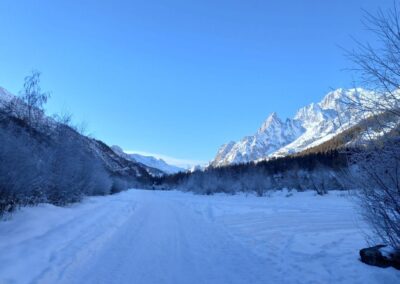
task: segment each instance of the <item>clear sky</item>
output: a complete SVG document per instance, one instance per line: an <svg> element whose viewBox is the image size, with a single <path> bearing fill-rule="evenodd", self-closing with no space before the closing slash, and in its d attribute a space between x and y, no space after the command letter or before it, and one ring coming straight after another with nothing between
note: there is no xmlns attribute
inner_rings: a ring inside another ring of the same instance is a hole
<svg viewBox="0 0 400 284"><path fill-rule="evenodd" d="M280 117L285 118L293 115L296 109L309 103L318 101L333 88L352 86L351 74L341 70L349 66L339 46L352 48L351 35L363 40L369 39L361 23L362 8L374 13L379 7L388 8L393 0L266 0L262 1L210 0L195 1L181 0L156 1L88 0L0 0L0 85L16 94L21 88L24 76L34 69L42 71L42 87L53 94L47 108L49 113L68 111L74 115L76 121L84 121L93 135L111 145L116 144L127 150L162 154L181 159L204 161L212 159L221 144L254 133L269 113L276 111Z"/></svg>

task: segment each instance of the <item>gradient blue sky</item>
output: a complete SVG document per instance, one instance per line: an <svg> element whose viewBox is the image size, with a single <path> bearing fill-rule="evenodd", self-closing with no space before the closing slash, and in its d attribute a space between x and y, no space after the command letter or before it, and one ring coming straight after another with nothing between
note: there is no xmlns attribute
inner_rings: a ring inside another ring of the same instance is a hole
<svg viewBox="0 0 400 284"><path fill-rule="evenodd" d="M34 69L42 71L42 87L53 94L47 108L49 113L68 111L74 114L75 121L84 121L93 135L109 144L119 144L123 149L162 154L183 159L206 161L212 159L221 144L255 132L269 113L276 111L283 118L293 115L296 109L314 101L318 101L332 88L352 86L351 74L340 70L350 66L337 46L352 47L351 34L362 40L370 40L361 22L363 8L374 13L379 7L386 8L392 4L392 0L344 0L238 1L232 0L166 1L34 0L28 1L0 0L0 85L16 94L21 88L24 76Z"/></svg>

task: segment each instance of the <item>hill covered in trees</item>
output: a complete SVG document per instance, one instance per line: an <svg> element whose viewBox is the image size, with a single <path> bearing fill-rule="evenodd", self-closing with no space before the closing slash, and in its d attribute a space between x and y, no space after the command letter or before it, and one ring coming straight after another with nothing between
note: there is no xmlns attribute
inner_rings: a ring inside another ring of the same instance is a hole
<svg viewBox="0 0 400 284"><path fill-rule="evenodd" d="M59 205L63 205L81 200L82 197L90 195L104 195L118 192L133 187L145 187L152 183L152 177L150 173L155 170L140 164L125 159L117 154L103 142L86 136L79 132L77 128L71 125L69 116L58 116L50 117L46 116L43 108L48 96L39 89L39 73L34 73L25 79L24 91L20 97L15 97L1 88L0 95L0 215L11 211L20 206L32 205L43 202Z"/></svg>

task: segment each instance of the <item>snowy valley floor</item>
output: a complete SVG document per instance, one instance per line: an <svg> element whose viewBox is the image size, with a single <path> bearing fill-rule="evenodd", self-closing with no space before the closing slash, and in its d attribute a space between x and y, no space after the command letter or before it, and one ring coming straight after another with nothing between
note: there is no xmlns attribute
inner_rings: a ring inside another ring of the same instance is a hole
<svg viewBox="0 0 400 284"><path fill-rule="evenodd" d="M327 283L400 283L400 272L392 268L384 269L367 266L358 261L358 250L365 245L362 231L367 228L359 221L356 208L345 194L333 192L326 196L316 196L314 192L295 193L287 198L287 192L278 192L269 197L215 195L211 196L198 196L189 193L133 190L112 196L89 198L82 203L66 208L59 208L49 205L23 209L6 221L0 222L0 283L136 283Z"/></svg>

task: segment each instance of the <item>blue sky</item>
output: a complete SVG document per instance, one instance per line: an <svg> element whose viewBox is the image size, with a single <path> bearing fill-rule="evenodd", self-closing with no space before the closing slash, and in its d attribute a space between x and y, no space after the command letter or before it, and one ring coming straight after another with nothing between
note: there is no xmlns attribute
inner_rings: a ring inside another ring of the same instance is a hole
<svg viewBox="0 0 400 284"><path fill-rule="evenodd" d="M158 1L44 0L19 1L15 0L0 0L0 85L16 94L21 88L24 76L34 69L42 71L42 87L53 94L47 108L49 113L68 111L74 115L75 121L86 123L91 134L109 144L117 144L126 150L160 154L186 160L204 161L212 159L221 144L254 133L269 113L275 111L283 118L292 116L299 107L320 99L333 88L352 86L352 75L341 70L350 66L338 45L352 48L351 35L363 40L371 40L361 24L362 8L374 12L378 7L387 8L392 4L392 0L348 0L322 1L318 0L264 1L207 0L199 1Z"/></svg>

